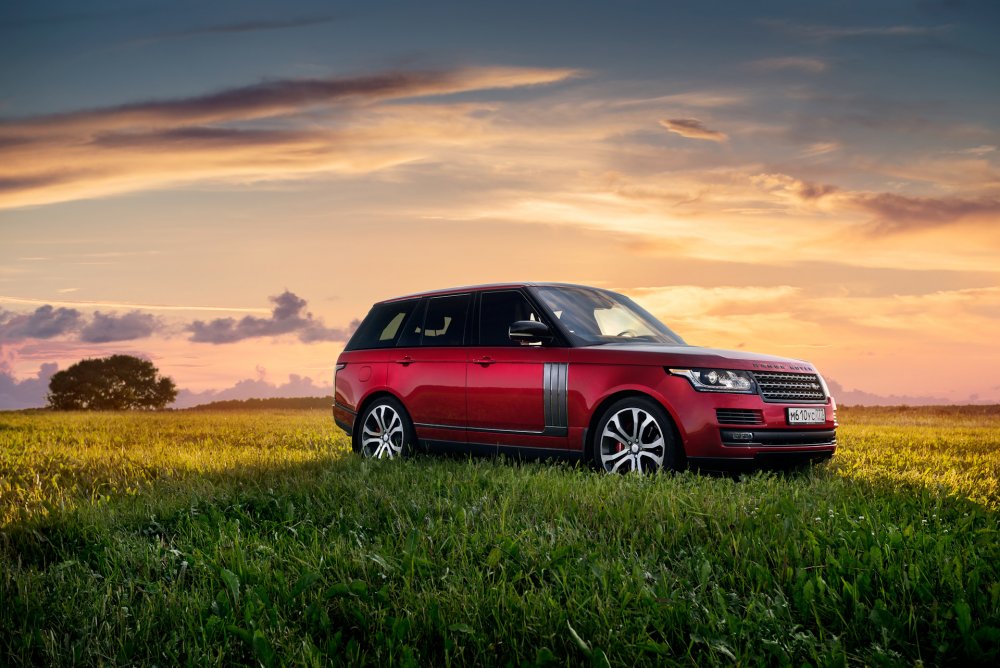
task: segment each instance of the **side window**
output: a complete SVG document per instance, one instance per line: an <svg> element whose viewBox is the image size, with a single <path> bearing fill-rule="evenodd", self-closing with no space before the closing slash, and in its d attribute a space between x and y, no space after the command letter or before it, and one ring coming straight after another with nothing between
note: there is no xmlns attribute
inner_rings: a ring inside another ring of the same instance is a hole
<svg viewBox="0 0 1000 668"><path fill-rule="evenodd" d="M423 330L423 324L426 311L427 300L425 299L420 301L418 305L404 325L404 330L397 341L397 347L410 347L419 346Z"/></svg>
<svg viewBox="0 0 1000 668"><path fill-rule="evenodd" d="M429 298L427 302L427 309L424 319L421 346L459 346L463 344L469 308L473 297L469 294Z"/></svg>
<svg viewBox="0 0 1000 668"><path fill-rule="evenodd" d="M427 346L461 346L464 342L465 331L469 308L472 299L470 294L426 298L403 326L404 331L397 341L397 347Z"/></svg>
<svg viewBox="0 0 1000 668"><path fill-rule="evenodd" d="M406 301L377 305L373 307L350 340L345 349L350 350L382 348L393 347L396 343L402 324L414 308L416 301Z"/></svg>
<svg viewBox="0 0 1000 668"><path fill-rule="evenodd" d="M520 346L518 342L511 341L509 337L509 328L512 323L523 320L542 320L523 295L518 291L511 291L488 292L483 294L481 300L480 327L480 346Z"/></svg>

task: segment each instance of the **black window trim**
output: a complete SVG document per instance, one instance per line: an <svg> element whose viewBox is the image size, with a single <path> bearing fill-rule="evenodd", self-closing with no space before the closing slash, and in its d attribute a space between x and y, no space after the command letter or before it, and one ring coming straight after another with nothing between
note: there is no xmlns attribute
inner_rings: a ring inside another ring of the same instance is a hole
<svg viewBox="0 0 1000 668"><path fill-rule="evenodd" d="M428 296L417 298L418 304L402 326L405 331L410 331L415 323L412 321L417 313L421 313L421 327L420 341L415 344L402 346L398 344L402 338L402 334L398 335L395 347L400 348L450 348L469 347L470 335L470 314L474 311L477 293L469 291ZM423 345L424 338L423 333L425 328L426 316L431 299L436 299L458 297L466 296L470 298L466 308L466 317L463 327L462 340L459 344L431 345Z"/></svg>
<svg viewBox="0 0 1000 668"><path fill-rule="evenodd" d="M485 347L481 340L481 331L482 299L483 295L505 292L518 292L525 298L544 324L548 325L554 336L553 341L544 346L549 347L570 347L567 340L560 327L554 327L552 323L553 316L534 296L531 291L523 287L507 287L476 291L474 339L472 337L469 347Z"/></svg>
<svg viewBox="0 0 1000 668"><path fill-rule="evenodd" d="M395 339L391 345L378 346L360 345L355 340L364 329L366 322L377 308L386 307L396 305L401 309L414 302L419 302L419 299L405 299L391 302L381 302L373 304L359 326L345 345L344 351L347 352L391 349L395 347L403 328L413 315L414 310L410 310L407 316L397 332Z"/></svg>

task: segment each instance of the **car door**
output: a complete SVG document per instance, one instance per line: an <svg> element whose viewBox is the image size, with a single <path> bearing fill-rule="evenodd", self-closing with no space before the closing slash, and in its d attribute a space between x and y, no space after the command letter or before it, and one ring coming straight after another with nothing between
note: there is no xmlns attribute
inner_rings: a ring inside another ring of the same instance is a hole
<svg viewBox="0 0 1000 668"><path fill-rule="evenodd" d="M467 350L464 346L471 313L472 293L425 298L410 316L397 342L394 359L388 365L388 385L398 393L414 424L418 438L431 444L435 441L464 441L466 425L466 374Z"/></svg>
<svg viewBox="0 0 1000 668"><path fill-rule="evenodd" d="M565 448L567 428L567 394L568 372L566 349L558 346L526 345L511 341L508 334L510 325L519 320L542 320L539 311L520 290L511 289L482 292L479 299L478 337L475 345L470 347L467 369L468 436L470 441L478 443L536 448Z"/></svg>

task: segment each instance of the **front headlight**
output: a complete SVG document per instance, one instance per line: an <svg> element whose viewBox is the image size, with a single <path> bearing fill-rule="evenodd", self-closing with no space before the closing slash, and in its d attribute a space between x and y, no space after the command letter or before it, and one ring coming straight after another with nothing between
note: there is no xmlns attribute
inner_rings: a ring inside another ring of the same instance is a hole
<svg viewBox="0 0 1000 668"><path fill-rule="evenodd" d="M717 369L683 369L669 368L669 373L687 378L696 390L706 392L718 392L751 394L755 393L754 381L750 373L746 371Z"/></svg>

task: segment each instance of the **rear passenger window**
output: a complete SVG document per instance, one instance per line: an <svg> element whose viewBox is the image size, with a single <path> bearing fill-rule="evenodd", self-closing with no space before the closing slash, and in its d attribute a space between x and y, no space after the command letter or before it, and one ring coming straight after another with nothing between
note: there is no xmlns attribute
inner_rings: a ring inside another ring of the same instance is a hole
<svg viewBox="0 0 1000 668"><path fill-rule="evenodd" d="M344 350L355 350L393 347L399 334L401 326L416 304L416 300L401 302L394 302L374 306L346 346Z"/></svg>
<svg viewBox="0 0 1000 668"><path fill-rule="evenodd" d="M427 298L425 305L406 323L405 330L399 339L398 346L463 346L469 308L472 298L469 294Z"/></svg>
<svg viewBox="0 0 1000 668"><path fill-rule="evenodd" d="M509 328L512 323L524 320L539 320L541 319L521 292L517 291L486 292L482 295L480 325L480 346L520 346L519 342L511 341L509 337Z"/></svg>

